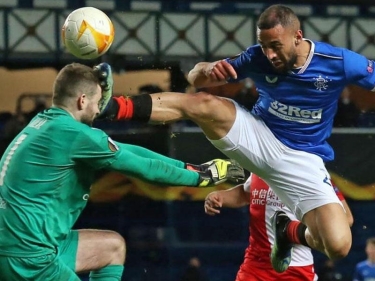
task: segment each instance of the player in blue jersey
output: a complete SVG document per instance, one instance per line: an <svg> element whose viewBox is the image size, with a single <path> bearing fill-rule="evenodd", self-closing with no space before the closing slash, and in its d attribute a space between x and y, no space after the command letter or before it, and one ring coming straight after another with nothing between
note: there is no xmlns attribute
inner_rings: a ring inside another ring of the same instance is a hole
<svg viewBox="0 0 375 281"><path fill-rule="evenodd" d="M16 137L9 146L0 161L0 281L30 280L35 281L71 281L80 280L75 272L90 272L90 280L100 281L121 280L126 249L124 240L117 232L91 229L71 230L74 224L86 205L90 192L90 186L94 182L96 171L110 170L161 184L203 187L216 184L231 178L236 179L243 177L243 170L235 162L217 159L207 164L196 166L175 160L138 146L125 144L114 141L104 132L90 127L94 119L100 112L104 102L97 68L93 69L81 64L69 64L62 69L57 76L53 89L53 106L37 115Z"/></svg>
<svg viewBox="0 0 375 281"><path fill-rule="evenodd" d="M365 252L366 250L367 259L358 263L356 266L353 278L353 281L371 281L375 280L375 237L371 237L366 240L366 245Z"/></svg>
<svg viewBox="0 0 375 281"><path fill-rule="evenodd" d="M300 21L291 9L282 5L272 5L260 15L257 25L257 37L259 44L250 47L234 57L212 62L200 62L189 72L188 81L197 88L216 86L250 77L254 82L259 93L259 98L251 113L232 100L211 95L202 91L195 94L159 93L131 98L119 97L107 107L107 116L122 119L148 120L155 123L166 123L184 119L190 119L199 125L211 143L226 155L236 160L246 169L260 176L308 228L290 235L289 220L284 213L278 212L273 219L276 237L271 256L272 265L277 272L284 272L288 267L291 259L292 245L295 241L290 241L287 237L297 237L301 243L324 253L331 259L345 258L351 247L351 233L344 210L332 188L329 175L323 163L334 158L333 150L326 140L330 135L339 97L345 86L354 84L373 91L375 84L374 62L357 53L321 42L315 42L304 38L300 26Z"/></svg>

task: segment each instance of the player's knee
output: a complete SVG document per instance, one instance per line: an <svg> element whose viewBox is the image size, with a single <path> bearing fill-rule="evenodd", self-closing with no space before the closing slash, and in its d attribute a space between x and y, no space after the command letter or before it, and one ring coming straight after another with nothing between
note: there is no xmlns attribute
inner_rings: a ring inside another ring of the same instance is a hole
<svg viewBox="0 0 375 281"><path fill-rule="evenodd" d="M108 244L108 248L107 248L111 254L111 264L123 264L125 263L126 253L126 245L125 240L119 233L115 232L111 232L110 238Z"/></svg>
<svg viewBox="0 0 375 281"><path fill-rule="evenodd" d="M194 94L190 94L191 96L191 101L192 102L187 105L187 110L184 111L189 115L189 119L196 120L198 120L204 118L208 118L217 109L218 105L218 99L216 96L209 94L205 92L199 92Z"/></svg>
<svg viewBox="0 0 375 281"><path fill-rule="evenodd" d="M329 257L334 260L341 259L347 256L350 250L351 246L351 240L349 239L341 239L341 240L334 243L328 247L326 247L327 252Z"/></svg>

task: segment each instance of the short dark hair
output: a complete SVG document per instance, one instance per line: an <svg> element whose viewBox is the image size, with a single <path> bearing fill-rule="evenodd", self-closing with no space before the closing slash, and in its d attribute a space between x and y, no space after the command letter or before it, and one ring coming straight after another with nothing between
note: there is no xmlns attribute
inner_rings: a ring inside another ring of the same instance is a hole
<svg viewBox="0 0 375 281"><path fill-rule="evenodd" d="M280 25L283 27L294 27L296 30L300 29L300 24L299 20L297 16L293 10L283 5L272 5L262 12L259 18L257 23L257 27L262 30L263 29L270 29L276 27L274 26Z"/></svg>
<svg viewBox="0 0 375 281"><path fill-rule="evenodd" d="M89 96L93 96L96 92L98 86L100 82L98 77L93 70L93 69L85 65L78 63L73 63L67 65L61 69L56 78L53 87L53 105L66 105L67 99L78 97L79 93L84 93Z"/></svg>

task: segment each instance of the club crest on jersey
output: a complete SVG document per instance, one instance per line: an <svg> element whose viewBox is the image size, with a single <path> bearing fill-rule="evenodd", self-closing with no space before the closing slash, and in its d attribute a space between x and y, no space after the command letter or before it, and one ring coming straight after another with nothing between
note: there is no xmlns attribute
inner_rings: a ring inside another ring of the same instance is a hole
<svg viewBox="0 0 375 281"><path fill-rule="evenodd" d="M332 80L328 80L328 77L325 78L320 75L319 76L319 77L313 79L315 80L314 85L315 86L317 90L322 91L327 89L328 87L328 82Z"/></svg>

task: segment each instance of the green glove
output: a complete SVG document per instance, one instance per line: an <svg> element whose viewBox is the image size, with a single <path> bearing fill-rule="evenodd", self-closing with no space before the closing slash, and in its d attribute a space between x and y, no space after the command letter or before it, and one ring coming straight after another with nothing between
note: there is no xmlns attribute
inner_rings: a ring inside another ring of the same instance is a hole
<svg viewBox="0 0 375 281"><path fill-rule="evenodd" d="M226 181L234 183L239 183L245 180L245 174L244 170L235 160L229 159L215 159L208 162L204 163L200 165L195 165L187 164L188 169L195 170L200 174L200 179L198 187L207 187L217 185Z"/></svg>

